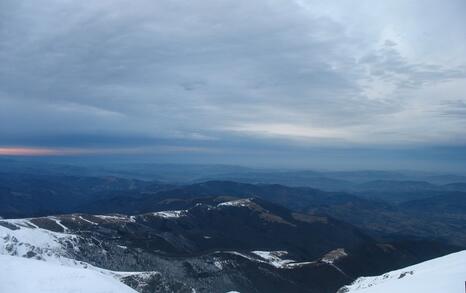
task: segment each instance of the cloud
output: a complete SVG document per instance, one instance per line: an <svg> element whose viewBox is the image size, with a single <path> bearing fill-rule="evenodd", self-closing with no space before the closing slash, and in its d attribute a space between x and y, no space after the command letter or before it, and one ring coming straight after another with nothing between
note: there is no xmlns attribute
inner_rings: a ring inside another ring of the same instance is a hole
<svg viewBox="0 0 466 293"><path fill-rule="evenodd" d="M460 100L452 100L448 101L448 100L441 103L440 108L440 114L454 119L462 119L462 120L466 119L466 101Z"/></svg>
<svg viewBox="0 0 466 293"><path fill-rule="evenodd" d="M465 1L377 1L294 1L274 0L254 1L108 0L98 1L48 0L39 2L6 0L0 3L0 136L4 145L18 144L53 147L114 146L148 147L163 141L171 145L247 150L272 141L275 147L292 145L327 146L353 145L358 146L391 145L395 146L461 144L456 138L466 134L459 121L464 121L462 106L465 102L466 68L463 57L466 48L464 19L460 13ZM431 18L435 12L443 12L439 17Z"/></svg>

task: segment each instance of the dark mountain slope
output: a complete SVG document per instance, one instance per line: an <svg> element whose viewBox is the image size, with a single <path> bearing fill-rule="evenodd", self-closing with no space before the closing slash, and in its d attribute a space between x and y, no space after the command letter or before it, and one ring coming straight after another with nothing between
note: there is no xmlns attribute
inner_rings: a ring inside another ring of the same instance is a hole
<svg viewBox="0 0 466 293"><path fill-rule="evenodd" d="M148 182L130 179L126 179L114 177L86 177L54 175L45 175L5 173L0 173L0 216L5 217L23 217L49 215L51 214L75 212L77 207L99 200L109 199L123 195L127 197L142 195L145 189L148 188L153 192L173 186L159 184L155 182Z"/></svg>

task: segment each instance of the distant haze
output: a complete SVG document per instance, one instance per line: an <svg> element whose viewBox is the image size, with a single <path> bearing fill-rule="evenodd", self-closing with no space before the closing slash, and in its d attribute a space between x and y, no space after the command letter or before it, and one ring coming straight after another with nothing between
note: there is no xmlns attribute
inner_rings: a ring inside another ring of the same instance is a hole
<svg viewBox="0 0 466 293"><path fill-rule="evenodd" d="M436 1L432 0L338 1L290 0L231 1L133 0L47 0L41 1L1 0L0 6L0 156L76 157L180 163L222 163L261 167L352 169L405 169L466 171L466 2L462 0Z"/></svg>

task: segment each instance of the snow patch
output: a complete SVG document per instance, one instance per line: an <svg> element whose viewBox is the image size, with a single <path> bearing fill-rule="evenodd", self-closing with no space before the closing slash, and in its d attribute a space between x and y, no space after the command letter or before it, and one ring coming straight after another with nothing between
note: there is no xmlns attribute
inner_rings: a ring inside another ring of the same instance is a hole
<svg viewBox="0 0 466 293"><path fill-rule="evenodd" d="M270 265L276 268L283 269L292 269L303 266L308 265L315 264L315 261L299 262L295 262L294 260L281 258L289 253L286 251L251 251L251 254L260 258L254 257L246 254L235 251L218 251L215 253L227 253L239 256L254 262L266 264Z"/></svg>
<svg viewBox="0 0 466 293"><path fill-rule="evenodd" d="M96 215L94 216L103 220L114 221L121 222L119 221L128 222L135 222L135 221L134 217L130 217L121 215Z"/></svg>
<svg viewBox="0 0 466 293"><path fill-rule="evenodd" d="M186 215L187 214L187 210L176 210L174 211L163 211L152 213L153 216L165 218L179 218Z"/></svg>
<svg viewBox="0 0 466 293"><path fill-rule="evenodd" d="M81 216L79 216L79 220L80 218L81 220L86 222L92 225L98 225L98 223L96 223L84 218Z"/></svg>
<svg viewBox="0 0 466 293"><path fill-rule="evenodd" d="M288 252L284 251L252 251L252 253L257 255L268 262L268 263L277 268L282 268L286 266L286 265L294 262L294 260L286 259L284 259L280 258L288 254Z"/></svg>
<svg viewBox="0 0 466 293"><path fill-rule="evenodd" d="M341 258L345 257L348 255L343 248L339 248L329 252L325 255L322 257L321 261L328 264L334 264L334 262Z"/></svg>
<svg viewBox="0 0 466 293"><path fill-rule="evenodd" d="M53 217L48 218L54 221L54 222L62 228L65 233L69 231L69 229L65 226L62 224L60 220L54 217Z"/></svg>
<svg viewBox="0 0 466 293"><path fill-rule="evenodd" d="M228 206L243 207L247 207L251 205L252 203L253 202L249 199L238 199L240 200L236 200L224 202L217 205L218 206Z"/></svg>
<svg viewBox="0 0 466 293"><path fill-rule="evenodd" d="M220 270L224 269L223 268L223 265L221 261L216 261L218 260L214 261L214 265Z"/></svg>

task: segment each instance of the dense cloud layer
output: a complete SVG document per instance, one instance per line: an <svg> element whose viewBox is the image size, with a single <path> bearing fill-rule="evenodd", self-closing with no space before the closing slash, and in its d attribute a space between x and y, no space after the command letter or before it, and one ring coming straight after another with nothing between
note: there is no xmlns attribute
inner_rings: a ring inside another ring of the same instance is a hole
<svg viewBox="0 0 466 293"><path fill-rule="evenodd" d="M182 151L243 154L266 147L278 151L313 148L407 148L449 146L461 148L466 142L466 61L463 56L466 51L466 4L463 0L437 1L325 1L299 0L253 1L113 0L91 1L57 0L35 1L7 0L0 2L0 146L31 146L88 149L124 149L130 152L142 152L162 146Z"/></svg>

